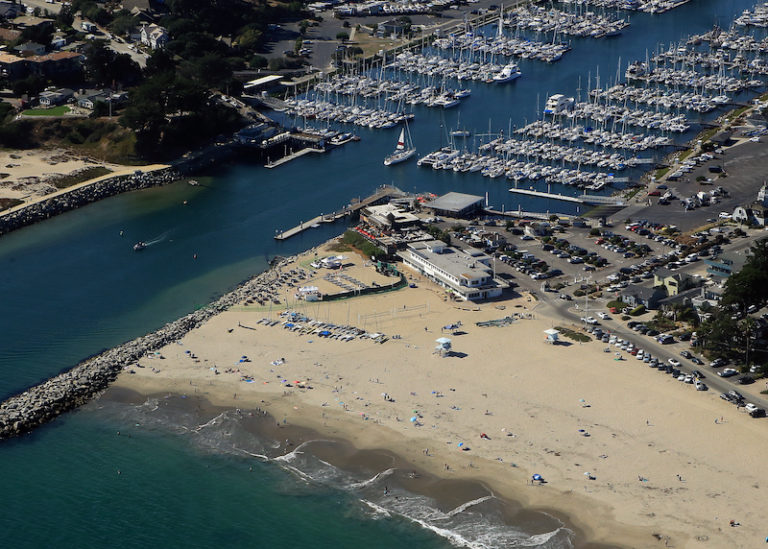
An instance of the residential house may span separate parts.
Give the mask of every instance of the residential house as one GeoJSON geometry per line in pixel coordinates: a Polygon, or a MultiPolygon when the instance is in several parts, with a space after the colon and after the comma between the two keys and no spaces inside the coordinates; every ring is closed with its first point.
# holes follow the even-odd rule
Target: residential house
{"type": "Polygon", "coordinates": [[[93,110],[97,102],[107,102],[110,98],[110,93],[106,90],[87,90],[83,93],[77,95],[77,102],[78,106],[89,110],[93,110]]]}
{"type": "Polygon", "coordinates": [[[654,273],[654,278],[653,287],[662,287],[665,289],[667,296],[674,296],[681,292],[693,288],[699,284],[695,279],[686,273],[675,272],[665,268],[659,268],[654,273]]]}
{"type": "Polygon", "coordinates": [[[12,2],[9,0],[0,0],[0,19],[4,19],[9,20],[16,18],[21,12],[23,8],[21,2],[12,2]]]}
{"type": "Polygon", "coordinates": [[[71,98],[74,96],[73,90],[66,88],[62,88],[54,90],[48,90],[44,91],[39,94],[39,104],[45,107],[51,107],[64,104],[71,98]]]}
{"type": "Polygon", "coordinates": [[[22,32],[18,30],[7,28],[0,28],[0,41],[7,42],[14,42],[21,36],[22,32]]]}
{"type": "Polygon", "coordinates": [[[40,75],[54,81],[72,81],[81,78],[84,58],[82,54],[74,52],[57,52],[39,56],[21,57],[15,55],[0,53],[0,74],[12,81],[25,78],[33,74],[40,75]]]}
{"type": "Polygon", "coordinates": [[[157,49],[161,49],[166,45],[169,40],[169,36],[166,30],[162,27],[153,23],[149,25],[143,25],[141,29],[141,43],[149,47],[154,50],[157,49]]]}
{"type": "Polygon", "coordinates": [[[22,57],[26,57],[44,55],[46,51],[45,46],[41,44],[33,42],[27,42],[13,48],[17,55],[22,57]]]}
{"type": "Polygon", "coordinates": [[[630,284],[620,291],[620,299],[630,307],[634,308],[643,305],[647,309],[652,310],[658,308],[660,300],[665,297],[665,291],[660,287],[652,287],[642,286],[635,284],[630,284]]]}
{"type": "Polygon", "coordinates": [[[736,207],[733,213],[733,220],[742,223],[747,223],[761,226],[765,226],[768,219],[768,190],[766,185],[764,184],[758,193],[756,200],[749,205],[736,207]]]}

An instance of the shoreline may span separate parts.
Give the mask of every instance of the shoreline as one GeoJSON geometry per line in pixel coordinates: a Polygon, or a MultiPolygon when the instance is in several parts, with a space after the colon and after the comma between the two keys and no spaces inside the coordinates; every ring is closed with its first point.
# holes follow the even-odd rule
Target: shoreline
{"type": "MultiPolygon", "coordinates": [[[[697,392],[632,361],[615,362],[599,343],[564,342],[557,346],[543,344],[543,331],[555,325],[571,325],[567,319],[552,316],[547,304],[524,295],[467,308],[443,299],[444,291],[413,273],[414,288],[340,301],[296,303],[298,320],[256,307],[235,307],[209,318],[203,325],[123,371],[113,386],[146,395],[170,393],[202,396],[217,407],[249,409],[263,406],[278,420],[347,441],[360,450],[388,449],[413,465],[437,476],[477,481],[529,510],[544,511],[577,527],[585,543],[624,547],[660,547],[668,540],[674,547],[698,547],[707,539],[711,546],[745,547],[764,538],[758,516],[760,473],[752,467],[736,476],[728,468],[730,448],[739,447],[742,463],[759,463],[767,434],[747,416],[725,408],[715,394],[697,392]],[[288,329],[293,322],[312,327],[311,318],[342,327],[350,324],[391,337],[384,343],[361,336],[348,341],[324,338],[313,331],[288,329]],[[441,328],[461,320],[461,329],[453,334],[454,354],[443,359],[432,352],[435,339],[445,333],[441,328]],[[504,327],[480,327],[475,325],[516,313],[517,320],[504,327]],[[547,484],[530,483],[532,474],[543,474],[547,484]],[[727,528],[729,519],[739,520],[739,529],[727,528]],[[283,323],[259,323],[266,315],[283,323]],[[726,412],[725,421],[711,421],[726,412]]],[[[309,256],[295,257],[297,266],[309,256]]]]}
{"type": "Polygon", "coordinates": [[[451,478],[438,474],[430,468],[416,463],[400,453],[384,447],[367,446],[362,448],[335,431],[330,434],[314,425],[306,425],[302,422],[281,425],[272,413],[280,407],[270,410],[272,402],[262,403],[263,407],[239,408],[213,403],[204,396],[181,393],[163,393],[145,394],[132,388],[113,386],[103,393],[97,401],[110,401],[137,406],[153,399],[179,409],[193,410],[202,425],[225,413],[237,415],[248,432],[262,439],[266,438],[278,444],[276,454],[267,456],[272,461],[292,451],[303,451],[343,471],[375,478],[388,472],[385,489],[402,490],[432,499],[443,512],[454,511],[462,506],[488,498],[495,500],[500,508],[503,523],[509,527],[534,524],[539,527],[530,535],[539,536],[553,533],[549,521],[558,523],[554,531],[568,530],[575,549],[622,549],[631,545],[604,544],[592,541],[587,536],[588,531],[575,524],[569,515],[558,509],[546,507],[530,508],[522,501],[505,493],[495,493],[494,482],[489,483],[487,479],[464,474],[451,478]]]}

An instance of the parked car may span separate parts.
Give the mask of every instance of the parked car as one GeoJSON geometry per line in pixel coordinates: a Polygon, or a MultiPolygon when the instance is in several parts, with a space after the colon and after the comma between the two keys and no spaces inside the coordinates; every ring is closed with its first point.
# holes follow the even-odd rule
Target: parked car
{"type": "Polygon", "coordinates": [[[722,366],[723,366],[728,362],[724,359],[722,358],[718,358],[716,359],[710,363],[710,367],[716,368],[722,366]]]}
{"type": "Polygon", "coordinates": [[[737,370],[736,370],[732,368],[726,368],[723,370],[718,372],[718,376],[723,377],[729,377],[734,376],[738,374],[737,370]]]}
{"type": "Polygon", "coordinates": [[[603,319],[601,320],[606,320],[610,318],[607,313],[602,312],[598,312],[597,314],[599,318],[603,319]]]}
{"type": "Polygon", "coordinates": [[[680,362],[677,359],[671,358],[669,360],[668,358],[668,363],[674,367],[678,367],[680,366],[680,362]]]}
{"type": "Polygon", "coordinates": [[[685,350],[684,350],[680,352],[680,355],[684,358],[689,359],[693,356],[692,355],[689,351],[685,350]]]}
{"type": "Polygon", "coordinates": [[[702,360],[695,356],[692,356],[691,359],[692,362],[697,365],[702,365],[704,364],[702,360]]]}

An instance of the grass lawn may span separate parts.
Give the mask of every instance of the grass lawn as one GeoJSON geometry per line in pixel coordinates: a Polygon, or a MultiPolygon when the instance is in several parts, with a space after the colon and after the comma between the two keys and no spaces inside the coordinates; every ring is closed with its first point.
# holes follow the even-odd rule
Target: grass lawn
{"type": "Polygon", "coordinates": [[[34,116],[62,116],[70,112],[70,108],[65,105],[55,107],[46,109],[30,109],[22,112],[21,115],[34,116]]]}

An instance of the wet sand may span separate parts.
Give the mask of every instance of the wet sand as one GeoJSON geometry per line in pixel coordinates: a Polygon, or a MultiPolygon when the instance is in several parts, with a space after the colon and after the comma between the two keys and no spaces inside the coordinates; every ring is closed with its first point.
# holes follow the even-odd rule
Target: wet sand
{"type": "Polygon", "coordinates": [[[764,542],[760,467],[768,441],[763,424],[722,403],[716,394],[702,393],[656,372],[634,359],[618,361],[599,343],[547,345],[542,331],[564,323],[546,304],[525,296],[476,306],[449,302],[441,289],[414,275],[418,287],[335,302],[289,303],[300,313],[329,323],[350,324],[391,337],[385,344],[361,337],[345,342],[258,323],[262,317],[280,318],[277,310],[235,306],[160,351],[165,359],[147,359],[120,375],[116,385],[147,395],[167,392],[202,396],[218,407],[264,408],[281,424],[304,427],[334,440],[346,440],[359,450],[392,452],[415,469],[440,478],[471,480],[528,510],[549,512],[579,527],[582,541],[628,547],[678,547],[748,547],[764,542]],[[454,354],[444,359],[434,353],[436,338],[452,337],[454,354]],[[475,323],[516,314],[520,318],[507,326],[482,328],[475,323]],[[532,474],[543,474],[547,484],[531,483],[532,474]],[[443,331],[444,326],[460,321],[461,330],[443,331]],[[731,518],[742,526],[729,528],[731,518]]]}

